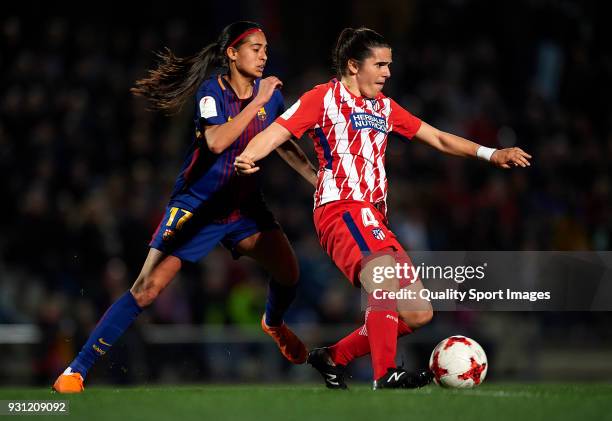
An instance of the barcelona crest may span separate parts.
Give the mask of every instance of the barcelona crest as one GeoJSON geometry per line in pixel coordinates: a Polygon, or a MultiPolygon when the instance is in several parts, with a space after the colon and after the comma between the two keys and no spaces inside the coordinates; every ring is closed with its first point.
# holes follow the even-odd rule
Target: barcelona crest
{"type": "Polygon", "coordinates": [[[257,114],[258,119],[262,121],[266,119],[267,115],[264,107],[261,107],[257,114]]]}
{"type": "Polygon", "coordinates": [[[168,241],[172,239],[173,238],[175,233],[173,229],[165,229],[165,230],[162,237],[163,241],[168,241]]]}

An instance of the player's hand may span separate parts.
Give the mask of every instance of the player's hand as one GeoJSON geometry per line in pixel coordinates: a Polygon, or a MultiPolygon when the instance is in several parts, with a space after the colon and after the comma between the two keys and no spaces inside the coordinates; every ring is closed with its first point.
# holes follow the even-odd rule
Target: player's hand
{"type": "Polygon", "coordinates": [[[235,172],[239,175],[249,175],[253,174],[258,171],[259,171],[260,167],[256,166],[255,162],[250,159],[250,158],[246,156],[241,155],[236,157],[234,164],[235,172]]]}
{"type": "Polygon", "coordinates": [[[530,166],[529,160],[533,157],[527,153],[520,148],[516,147],[508,148],[502,149],[495,151],[491,157],[490,161],[495,165],[501,168],[507,169],[520,166],[521,167],[526,167],[530,166]]]}
{"type": "Polygon", "coordinates": [[[257,95],[255,99],[261,106],[265,105],[271,98],[273,94],[275,89],[279,89],[282,88],[283,84],[281,80],[274,76],[270,76],[265,78],[260,81],[257,95]]]}

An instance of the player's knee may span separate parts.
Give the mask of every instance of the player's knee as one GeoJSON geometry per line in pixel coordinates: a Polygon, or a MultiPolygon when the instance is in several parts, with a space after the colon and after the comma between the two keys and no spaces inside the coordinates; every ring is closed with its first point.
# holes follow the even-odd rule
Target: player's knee
{"type": "Polygon", "coordinates": [[[427,310],[409,311],[400,311],[399,314],[400,318],[412,329],[417,329],[427,324],[432,320],[433,316],[433,309],[425,309],[427,310]]]}
{"type": "Polygon", "coordinates": [[[159,288],[157,288],[156,284],[150,276],[144,276],[136,281],[130,290],[134,298],[138,305],[142,308],[146,307],[152,304],[160,293],[159,288]]]}
{"type": "Polygon", "coordinates": [[[159,294],[159,292],[152,288],[147,288],[149,289],[135,290],[133,289],[131,290],[137,304],[142,308],[147,307],[153,303],[159,294]]]}

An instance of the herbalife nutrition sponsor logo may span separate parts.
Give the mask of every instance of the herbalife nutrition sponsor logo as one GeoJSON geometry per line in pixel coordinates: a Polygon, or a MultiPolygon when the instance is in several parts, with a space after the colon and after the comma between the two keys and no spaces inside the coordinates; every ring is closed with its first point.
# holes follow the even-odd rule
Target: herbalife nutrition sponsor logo
{"type": "Polygon", "coordinates": [[[356,130],[369,128],[375,130],[379,132],[387,133],[387,127],[385,118],[366,113],[352,113],[350,117],[352,128],[356,130]]]}

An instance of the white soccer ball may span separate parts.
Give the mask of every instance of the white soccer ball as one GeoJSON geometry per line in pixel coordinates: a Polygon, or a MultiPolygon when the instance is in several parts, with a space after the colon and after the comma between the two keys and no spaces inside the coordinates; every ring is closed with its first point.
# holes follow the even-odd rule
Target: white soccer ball
{"type": "Polygon", "coordinates": [[[429,365],[430,369],[434,375],[434,381],[439,385],[451,388],[471,388],[477,386],[483,382],[486,376],[488,369],[488,363],[486,355],[483,349],[477,342],[470,338],[457,335],[445,339],[438,344],[434,349],[431,355],[429,365]]]}

